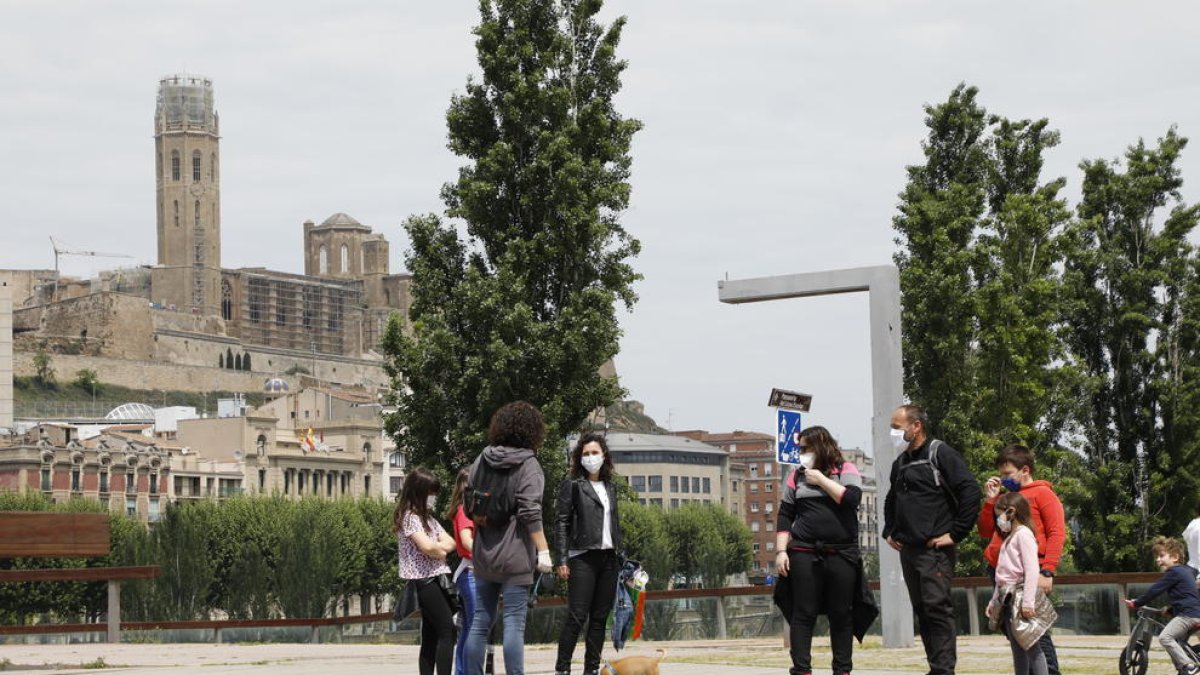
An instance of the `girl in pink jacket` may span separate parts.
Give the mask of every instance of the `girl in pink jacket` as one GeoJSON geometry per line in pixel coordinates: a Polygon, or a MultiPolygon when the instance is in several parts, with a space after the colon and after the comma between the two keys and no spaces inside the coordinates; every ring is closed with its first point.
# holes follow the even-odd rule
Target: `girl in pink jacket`
{"type": "Polygon", "coordinates": [[[1031,510],[1028,501],[1017,492],[1009,492],[1000,496],[995,502],[996,526],[1003,541],[999,552],[993,596],[987,608],[988,619],[999,619],[1000,627],[1009,638],[1016,675],[1047,675],[1046,657],[1037,641],[1027,650],[1020,646],[1010,626],[1010,618],[1014,612],[1007,603],[1020,603],[1019,613],[1023,619],[1035,618],[1039,571],[1037,539],[1032,529],[1031,510]],[[1022,590],[1018,596],[1014,591],[1019,584],[1022,590]]]}

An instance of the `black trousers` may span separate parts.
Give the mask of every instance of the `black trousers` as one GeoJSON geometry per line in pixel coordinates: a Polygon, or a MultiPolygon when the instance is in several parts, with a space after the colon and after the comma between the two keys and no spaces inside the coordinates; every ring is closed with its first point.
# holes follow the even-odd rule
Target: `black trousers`
{"type": "Polygon", "coordinates": [[[956,642],[957,632],[951,591],[956,553],[954,547],[947,547],[934,549],[906,543],[899,553],[905,583],[919,623],[919,631],[930,668],[929,675],[954,675],[956,664],[956,642]]]}
{"type": "Polygon", "coordinates": [[[570,559],[568,565],[570,575],[568,581],[568,612],[559,641],[555,670],[561,672],[569,672],[572,658],[582,627],[586,622],[584,673],[599,671],[601,653],[604,642],[606,623],[614,603],[619,565],[618,557],[613,549],[593,549],[570,559]]]}
{"type": "Polygon", "coordinates": [[[408,583],[416,583],[418,602],[422,617],[421,642],[418,667],[420,675],[434,675],[436,670],[436,675],[452,675],[453,660],[456,643],[453,616],[447,600],[435,577],[423,579],[413,580],[408,583]]]}
{"type": "Polygon", "coordinates": [[[813,630],[817,615],[823,612],[828,616],[832,653],[832,670],[835,674],[852,672],[853,636],[852,608],[855,595],[858,569],[854,563],[835,553],[819,554],[805,551],[789,551],[789,577],[793,603],[790,623],[791,657],[793,665],[790,675],[805,675],[813,672],[811,661],[811,647],[813,630]]]}

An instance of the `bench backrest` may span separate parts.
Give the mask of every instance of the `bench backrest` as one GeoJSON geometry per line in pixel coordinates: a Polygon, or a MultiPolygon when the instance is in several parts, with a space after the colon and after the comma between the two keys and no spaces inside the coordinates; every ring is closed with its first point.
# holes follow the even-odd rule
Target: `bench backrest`
{"type": "Polygon", "coordinates": [[[110,527],[108,514],[96,513],[0,512],[0,558],[27,557],[106,557],[110,550],[110,527]]]}

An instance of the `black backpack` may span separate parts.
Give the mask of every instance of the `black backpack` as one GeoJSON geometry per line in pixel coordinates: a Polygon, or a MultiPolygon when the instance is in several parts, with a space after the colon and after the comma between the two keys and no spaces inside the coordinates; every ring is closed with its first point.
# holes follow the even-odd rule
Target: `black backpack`
{"type": "Polygon", "coordinates": [[[507,524],[515,510],[515,501],[510,492],[510,479],[511,469],[498,469],[490,465],[485,458],[480,458],[476,469],[472,472],[463,502],[464,512],[474,523],[476,527],[501,528],[507,524]]]}
{"type": "Polygon", "coordinates": [[[900,467],[902,471],[906,470],[910,467],[922,465],[929,465],[932,471],[934,482],[942,491],[953,510],[957,511],[959,506],[957,497],[943,477],[938,461],[938,450],[945,443],[933,438],[930,442],[929,454],[927,459],[904,462],[900,467]]]}

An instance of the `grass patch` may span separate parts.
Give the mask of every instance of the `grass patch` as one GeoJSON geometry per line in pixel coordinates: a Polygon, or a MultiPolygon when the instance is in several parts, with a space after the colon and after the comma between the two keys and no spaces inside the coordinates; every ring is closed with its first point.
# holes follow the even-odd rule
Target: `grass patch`
{"type": "Polygon", "coordinates": [[[106,663],[103,657],[99,657],[90,662],[81,663],[79,668],[86,669],[103,669],[111,667],[110,665],[106,663]]]}

